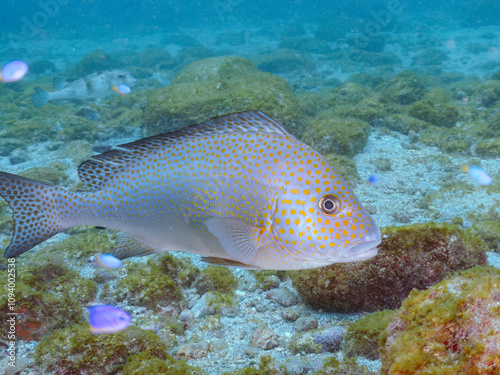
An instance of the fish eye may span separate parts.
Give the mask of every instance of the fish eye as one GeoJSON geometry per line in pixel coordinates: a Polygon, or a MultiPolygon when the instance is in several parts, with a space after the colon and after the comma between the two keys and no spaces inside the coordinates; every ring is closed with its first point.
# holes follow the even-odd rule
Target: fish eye
{"type": "Polygon", "coordinates": [[[118,77],[118,78],[123,79],[125,76],[123,74],[119,74],[118,77]]]}
{"type": "Polygon", "coordinates": [[[319,207],[325,214],[329,215],[333,215],[337,213],[341,210],[342,205],[340,200],[337,196],[330,194],[329,194],[322,197],[319,202],[319,207]]]}

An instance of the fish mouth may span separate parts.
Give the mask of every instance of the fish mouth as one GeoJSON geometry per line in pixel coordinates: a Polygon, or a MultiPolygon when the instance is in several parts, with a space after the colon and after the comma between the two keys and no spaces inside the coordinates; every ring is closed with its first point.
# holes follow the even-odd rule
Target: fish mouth
{"type": "Polygon", "coordinates": [[[340,257],[340,262],[345,262],[365,260],[374,257],[378,252],[377,246],[381,243],[381,237],[380,230],[377,228],[375,232],[370,233],[366,238],[365,236],[365,241],[357,244],[349,248],[342,250],[340,257]]]}

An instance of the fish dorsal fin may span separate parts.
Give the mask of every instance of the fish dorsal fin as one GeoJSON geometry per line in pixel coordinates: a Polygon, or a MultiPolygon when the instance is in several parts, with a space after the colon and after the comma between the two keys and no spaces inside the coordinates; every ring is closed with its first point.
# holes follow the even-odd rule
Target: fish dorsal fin
{"type": "Polygon", "coordinates": [[[178,143],[187,138],[218,134],[225,134],[237,132],[245,133],[250,132],[261,132],[289,136],[290,134],[284,127],[265,113],[258,111],[248,111],[216,117],[175,131],[146,138],[130,143],[119,145],[118,148],[93,157],[80,165],[78,170],[81,180],[95,190],[102,188],[105,184],[113,180],[114,176],[125,171],[128,165],[158,152],[162,148],[178,143]]]}

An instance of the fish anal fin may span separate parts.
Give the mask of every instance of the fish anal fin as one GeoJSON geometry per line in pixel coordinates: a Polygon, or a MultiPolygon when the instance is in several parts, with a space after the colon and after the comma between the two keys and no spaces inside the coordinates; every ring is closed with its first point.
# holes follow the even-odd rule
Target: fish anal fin
{"type": "Polygon", "coordinates": [[[254,270],[260,269],[260,268],[250,265],[236,261],[228,259],[213,257],[202,257],[201,260],[206,263],[213,265],[214,265],[239,268],[248,269],[256,269],[254,270]]]}
{"type": "Polygon", "coordinates": [[[112,255],[121,260],[131,257],[138,256],[144,256],[153,254],[159,252],[159,250],[146,244],[139,238],[135,236],[128,234],[120,235],[119,241],[114,250],[112,255]]]}

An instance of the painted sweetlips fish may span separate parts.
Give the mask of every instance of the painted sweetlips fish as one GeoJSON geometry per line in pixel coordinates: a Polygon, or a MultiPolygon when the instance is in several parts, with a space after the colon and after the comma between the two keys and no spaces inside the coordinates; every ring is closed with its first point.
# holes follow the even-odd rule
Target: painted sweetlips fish
{"type": "Polygon", "coordinates": [[[381,239],[380,231],[351,189],[328,162],[317,151],[298,140],[276,121],[262,112],[243,112],[218,117],[177,131],[143,139],[93,157],[79,166],[79,177],[91,188],[92,192],[73,192],[0,171],[0,194],[12,208],[15,225],[12,241],[4,252],[4,257],[16,257],[61,231],[79,225],[91,225],[124,231],[112,255],[120,259],[165,251],[183,251],[202,255],[204,261],[214,264],[259,269],[292,270],[319,267],[334,263],[361,261],[375,256],[381,239]]]}

